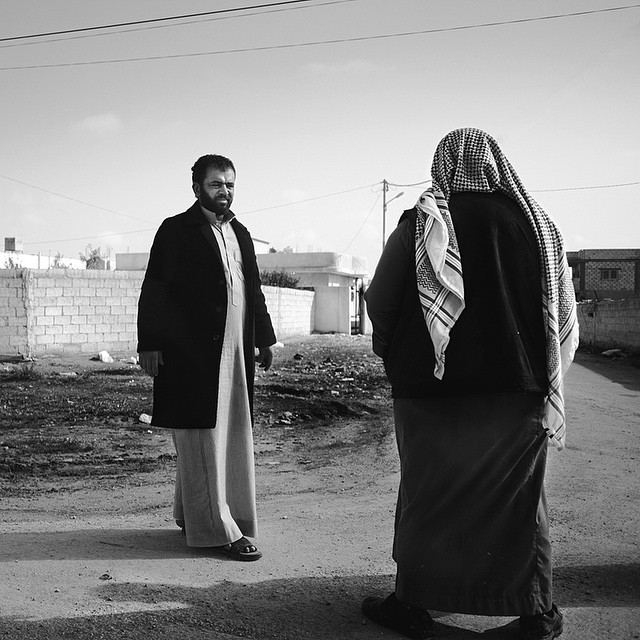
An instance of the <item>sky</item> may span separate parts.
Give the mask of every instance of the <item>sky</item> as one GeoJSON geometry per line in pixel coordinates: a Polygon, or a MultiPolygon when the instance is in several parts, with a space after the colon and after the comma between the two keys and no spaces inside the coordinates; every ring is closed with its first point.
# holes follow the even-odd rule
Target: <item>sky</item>
{"type": "Polygon", "coordinates": [[[427,182],[437,141],[454,128],[478,126],[496,138],[526,187],[562,229],[567,249],[640,248],[640,3],[622,0],[314,0],[204,16],[38,37],[26,36],[275,3],[264,0],[110,0],[107,4],[80,0],[12,0],[0,4],[0,237],[22,237],[24,252],[77,258],[90,245],[105,253],[147,252],[162,219],[185,210],[194,202],[190,168],[199,156],[212,152],[231,157],[237,169],[234,211],[253,236],[277,250],[332,251],[364,258],[372,274],[382,249],[383,210],[382,183],[388,180],[386,230],[389,235],[403,210],[413,206],[427,182]]]}

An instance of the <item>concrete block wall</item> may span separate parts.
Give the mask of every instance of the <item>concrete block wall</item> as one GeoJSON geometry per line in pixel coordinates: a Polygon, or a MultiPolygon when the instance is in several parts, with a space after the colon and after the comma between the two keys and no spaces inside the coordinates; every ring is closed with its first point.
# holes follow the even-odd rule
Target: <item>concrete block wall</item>
{"type": "Polygon", "coordinates": [[[627,299],[613,302],[592,302],[578,304],[577,310],[580,329],[580,342],[582,346],[604,350],[612,348],[619,348],[634,352],[640,352],[640,299],[627,299]]]}
{"type": "Polygon", "coordinates": [[[102,350],[135,353],[137,304],[143,272],[119,272],[92,270],[60,269],[42,270],[16,269],[0,271],[0,289],[9,300],[9,307],[0,306],[0,326],[4,319],[5,331],[12,322],[16,325],[7,339],[0,332],[0,353],[30,357],[52,354],[66,354],[97,353],[102,350]],[[11,305],[25,310],[13,316],[11,305]],[[15,303],[11,291],[20,301],[15,303]]]}
{"type": "MultiPolygon", "coordinates": [[[[137,305],[144,272],[59,269],[44,270],[24,269],[0,269],[0,355],[35,357],[50,354],[97,354],[101,349],[117,354],[135,354],[137,339],[137,305]]],[[[312,333],[314,292],[264,287],[265,296],[278,338],[312,333]]]]}
{"type": "Polygon", "coordinates": [[[27,303],[25,292],[25,283],[22,275],[23,269],[0,269],[0,353],[13,354],[28,354],[28,347],[27,328],[28,324],[27,303]]]}
{"type": "Polygon", "coordinates": [[[315,293],[312,291],[274,287],[270,286],[262,286],[268,310],[270,314],[276,335],[279,341],[284,341],[288,338],[298,335],[309,335],[314,331],[315,299],[315,293]]]}

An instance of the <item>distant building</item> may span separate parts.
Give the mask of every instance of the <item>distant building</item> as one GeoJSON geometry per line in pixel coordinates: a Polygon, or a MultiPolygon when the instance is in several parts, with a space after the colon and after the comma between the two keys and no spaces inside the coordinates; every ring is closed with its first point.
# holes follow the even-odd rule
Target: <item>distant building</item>
{"type": "Polygon", "coordinates": [[[86,264],[82,260],[57,256],[37,254],[30,254],[19,251],[0,251],[0,269],[24,268],[37,269],[50,269],[54,268],[67,269],[86,269],[86,264]]]}
{"type": "Polygon", "coordinates": [[[146,270],[147,265],[149,258],[149,252],[142,253],[115,253],[115,270],[124,270],[131,271],[146,270]]]}
{"type": "MultiPolygon", "coordinates": [[[[309,252],[299,253],[288,247],[282,251],[263,253],[269,244],[264,241],[253,238],[259,271],[284,271],[298,279],[298,288],[315,291],[314,316],[314,330],[323,333],[367,333],[363,296],[364,290],[363,283],[369,276],[364,259],[332,252],[309,252]]],[[[116,270],[146,270],[150,253],[117,253],[116,258],[116,270]]]]}
{"type": "Polygon", "coordinates": [[[640,297],[640,249],[588,249],[566,253],[569,265],[572,269],[572,277],[577,299],[582,300],[593,299],[602,300],[606,298],[615,300],[640,297]]]}
{"type": "Polygon", "coordinates": [[[23,252],[23,242],[22,238],[10,237],[4,237],[4,252],[23,252]]]}
{"type": "Polygon", "coordinates": [[[366,315],[364,310],[363,293],[363,280],[369,277],[364,259],[334,252],[295,252],[288,248],[283,251],[256,255],[260,271],[284,271],[299,279],[298,287],[313,289],[315,293],[315,330],[319,332],[354,333],[365,333],[366,315]]]}

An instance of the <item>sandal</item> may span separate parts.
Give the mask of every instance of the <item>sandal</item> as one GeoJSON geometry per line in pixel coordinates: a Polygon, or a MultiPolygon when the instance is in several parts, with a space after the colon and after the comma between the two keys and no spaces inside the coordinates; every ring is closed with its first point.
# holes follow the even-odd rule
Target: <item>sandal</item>
{"type": "Polygon", "coordinates": [[[254,561],[262,558],[262,553],[245,537],[243,537],[232,543],[218,547],[215,549],[234,559],[242,561],[254,561]]]}

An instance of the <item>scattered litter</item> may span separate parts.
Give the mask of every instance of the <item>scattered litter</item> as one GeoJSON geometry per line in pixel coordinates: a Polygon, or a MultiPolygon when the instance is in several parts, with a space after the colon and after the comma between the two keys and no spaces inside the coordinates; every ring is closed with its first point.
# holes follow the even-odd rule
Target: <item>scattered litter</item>
{"type": "Polygon", "coordinates": [[[113,363],[114,361],[113,357],[105,350],[99,352],[97,356],[92,357],[91,360],[104,362],[105,363],[113,363]]]}
{"type": "Polygon", "coordinates": [[[610,350],[603,351],[601,355],[605,356],[606,357],[623,357],[625,356],[624,352],[620,349],[608,349],[610,350]]]}
{"type": "Polygon", "coordinates": [[[294,360],[299,361],[303,360],[304,358],[304,356],[302,354],[296,353],[293,357],[294,360]]]}
{"type": "Polygon", "coordinates": [[[151,424],[152,416],[149,415],[145,413],[142,413],[139,417],[139,422],[146,424],[151,424]]]}
{"type": "Polygon", "coordinates": [[[294,414],[289,411],[285,411],[280,417],[278,421],[279,425],[280,424],[290,425],[292,422],[294,418],[294,414]]]}
{"type": "Polygon", "coordinates": [[[99,577],[100,580],[104,580],[104,581],[113,579],[111,575],[108,572],[103,574],[99,577]]]}
{"type": "Polygon", "coordinates": [[[73,371],[69,372],[60,372],[57,374],[61,377],[76,377],[77,375],[77,373],[73,371]]]}

